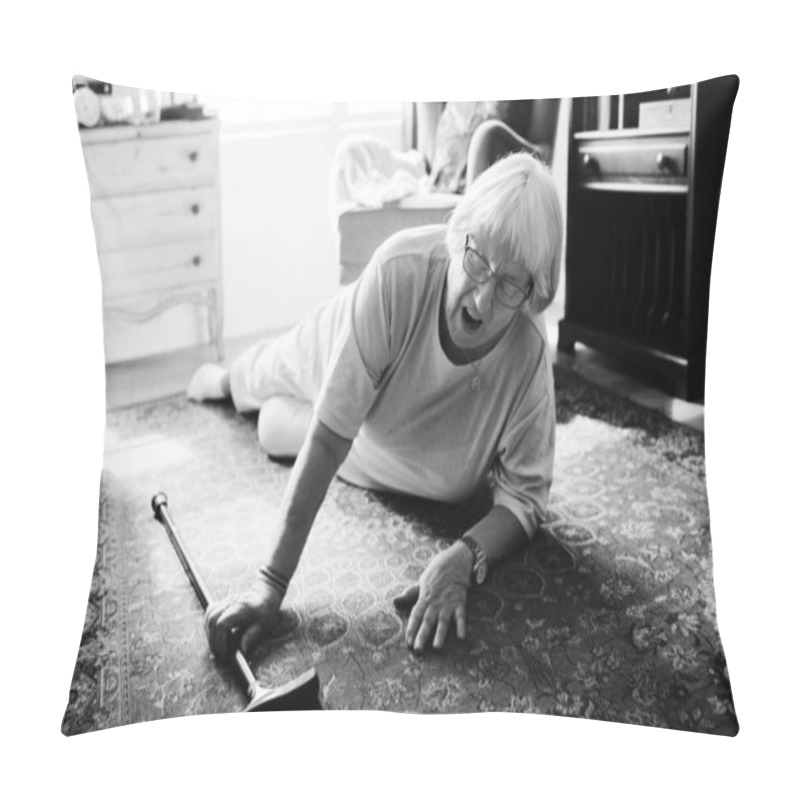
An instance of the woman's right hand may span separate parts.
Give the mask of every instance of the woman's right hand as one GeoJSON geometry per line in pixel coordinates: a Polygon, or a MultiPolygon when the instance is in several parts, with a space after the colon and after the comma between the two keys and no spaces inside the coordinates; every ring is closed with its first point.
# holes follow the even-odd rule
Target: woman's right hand
{"type": "Polygon", "coordinates": [[[205,619],[205,627],[210,646],[215,658],[226,660],[232,657],[237,646],[245,653],[267,635],[275,627],[284,595],[259,577],[249,591],[242,595],[215,602],[208,606],[205,619]]]}

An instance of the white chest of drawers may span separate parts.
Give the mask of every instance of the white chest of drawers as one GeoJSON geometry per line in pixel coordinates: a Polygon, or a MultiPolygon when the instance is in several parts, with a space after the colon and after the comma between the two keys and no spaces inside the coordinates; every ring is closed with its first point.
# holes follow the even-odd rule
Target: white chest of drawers
{"type": "Polygon", "coordinates": [[[104,316],[139,322],[150,320],[175,304],[190,303],[207,308],[208,337],[222,360],[222,295],[220,237],[218,122],[214,119],[188,122],[167,122],[144,126],[116,126],[80,131],[90,189],[92,215],[102,279],[104,316]]]}

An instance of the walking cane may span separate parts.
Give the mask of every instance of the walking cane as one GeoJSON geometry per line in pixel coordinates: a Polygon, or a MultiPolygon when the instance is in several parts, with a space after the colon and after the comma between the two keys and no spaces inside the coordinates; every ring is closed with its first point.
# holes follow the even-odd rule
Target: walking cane
{"type": "MultiPolygon", "coordinates": [[[[270,688],[261,686],[257,681],[247,661],[241,651],[236,648],[233,661],[237,673],[246,688],[249,702],[244,711],[271,711],[318,710],[322,708],[319,696],[320,690],[319,677],[313,668],[283,685],[270,688]]],[[[180,536],[167,508],[167,497],[162,491],[152,497],[151,505],[156,518],[164,527],[204,611],[212,601],[209,593],[180,536]]]]}

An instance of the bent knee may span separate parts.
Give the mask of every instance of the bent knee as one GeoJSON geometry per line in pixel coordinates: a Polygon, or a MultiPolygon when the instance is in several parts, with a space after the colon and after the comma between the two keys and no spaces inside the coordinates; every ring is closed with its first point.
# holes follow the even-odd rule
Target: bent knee
{"type": "Polygon", "coordinates": [[[312,414],[312,407],[310,403],[292,397],[279,395],[268,399],[261,408],[258,419],[258,437],[261,448],[269,455],[276,458],[293,458],[298,455],[309,427],[312,414]]]}

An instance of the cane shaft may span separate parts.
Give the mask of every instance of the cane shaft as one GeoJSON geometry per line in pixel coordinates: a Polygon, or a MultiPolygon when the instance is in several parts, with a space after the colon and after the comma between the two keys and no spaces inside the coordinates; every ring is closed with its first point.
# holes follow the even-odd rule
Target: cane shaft
{"type": "Polygon", "coordinates": [[[184,545],[181,535],[174,523],[165,504],[161,504],[156,511],[156,516],[166,530],[174,549],[180,560],[186,574],[189,579],[204,611],[211,604],[212,598],[189,552],[184,545]]]}
{"type": "MultiPolygon", "coordinates": [[[[162,494],[154,496],[152,505],[156,518],[164,526],[175,551],[193,588],[204,611],[211,604],[212,599],[203,579],[183,541],[181,536],[168,511],[166,497],[162,494]]],[[[251,699],[255,696],[258,686],[255,676],[241,651],[237,648],[234,653],[234,661],[239,672],[246,684],[248,693],[251,699]]]]}

